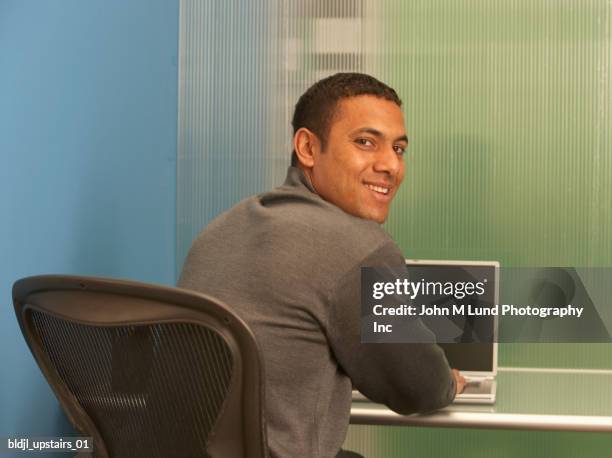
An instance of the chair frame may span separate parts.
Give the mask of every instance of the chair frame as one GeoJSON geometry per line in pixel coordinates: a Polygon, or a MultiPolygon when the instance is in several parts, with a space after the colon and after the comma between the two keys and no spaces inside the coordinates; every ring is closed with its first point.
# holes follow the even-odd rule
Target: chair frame
{"type": "Polygon", "coordinates": [[[209,437],[208,453],[212,456],[220,456],[263,458],[267,456],[267,444],[264,414],[264,368],[255,337],[245,322],[222,303],[210,296],[183,289],[115,279],[60,275],[42,275],[20,279],[13,286],[13,299],[16,316],[25,339],[36,361],[74,427],[86,435],[94,437],[94,456],[106,458],[110,456],[104,440],[94,422],[63,381],[41,345],[40,339],[34,330],[31,311],[36,310],[73,323],[94,326],[148,325],[180,322],[206,326],[221,335],[232,351],[233,361],[232,376],[228,392],[209,437]],[[240,442],[235,437],[243,437],[240,442]]]}

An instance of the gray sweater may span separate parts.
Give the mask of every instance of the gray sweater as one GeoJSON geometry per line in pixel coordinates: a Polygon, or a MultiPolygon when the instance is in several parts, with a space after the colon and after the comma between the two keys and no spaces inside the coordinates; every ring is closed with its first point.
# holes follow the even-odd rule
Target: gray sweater
{"type": "Polygon", "coordinates": [[[184,265],[178,286],[206,293],[222,300],[240,315],[251,327],[262,350],[266,375],[266,416],[271,457],[334,457],[342,444],[348,425],[351,400],[351,384],[371,399],[404,414],[429,411],[445,406],[453,400],[455,389],[453,378],[442,350],[436,344],[360,344],[360,266],[401,266],[405,261],[396,244],[377,223],[352,216],[317,195],[299,169],[291,166],[285,183],[272,191],[246,199],[213,221],[195,240],[184,265]]]}

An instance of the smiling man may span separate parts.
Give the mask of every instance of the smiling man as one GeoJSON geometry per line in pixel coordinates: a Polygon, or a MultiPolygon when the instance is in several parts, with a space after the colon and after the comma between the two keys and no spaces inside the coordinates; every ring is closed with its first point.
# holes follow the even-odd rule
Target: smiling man
{"type": "Polygon", "coordinates": [[[408,142],[404,129],[404,124],[399,99],[391,100],[373,95],[363,94],[338,100],[331,114],[331,121],[326,129],[313,124],[311,128],[306,127],[309,121],[300,119],[298,110],[303,99],[298,104],[293,126],[297,129],[294,136],[294,150],[301,168],[318,195],[352,215],[381,223],[386,220],[390,205],[404,176],[403,156],[408,142]]]}
{"type": "MultiPolygon", "coordinates": [[[[362,266],[396,267],[404,265],[404,256],[380,224],[387,219],[391,203],[404,177],[404,152],[408,145],[400,99],[394,90],[369,75],[342,72],[317,82],[301,96],[295,108],[292,163],[285,184],[269,192],[246,199],[213,221],[196,239],[185,262],[179,285],[215,296],[233,308],[251,327],[261,348],[266,370],[266,417],[271,457],[342,457],[340,449],[348,427],[352,385],[375,402],[383,403],[399,413],[427,412],[450,404],[464,380],[450,370],[442,351],[436,344],[361,344],[360,339],[360,270],[362,266]]],[[[433,341],[433,337],[424,327],[418,341],[433,341]]]]}

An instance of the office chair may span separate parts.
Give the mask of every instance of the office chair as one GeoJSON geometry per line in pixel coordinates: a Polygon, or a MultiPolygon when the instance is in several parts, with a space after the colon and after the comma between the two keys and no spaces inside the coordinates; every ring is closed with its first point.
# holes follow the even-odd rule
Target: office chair
{"type": "Polygon", "coordinates": [[[246,324],[219,301],[205,295],[182,289],[125,281],[85,277],[48,275],[24,278],[13,284],[13,300],[19,325],[34,357],[74,427],[84,435],[93,437],[95,457],[248,457],[259,458],[267,456],[266,432],[263,412],[264,398],[263,366],[254,336],[246,324]]]}

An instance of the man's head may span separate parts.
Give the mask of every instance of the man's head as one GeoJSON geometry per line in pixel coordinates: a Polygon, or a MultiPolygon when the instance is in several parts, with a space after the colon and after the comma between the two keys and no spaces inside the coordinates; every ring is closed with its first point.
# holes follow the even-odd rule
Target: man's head
{"type": "Polygon", "coordinates": [[[405,131],[400,99],[394,90],[369,75],[355,73],[339,73],[318,82],[306,91],[298,101],[293,119],[294,137],[293,141],[294,151],[293,164],[299,166],[310,180],[319,195],[352,215],[382,223],[386,220],[390,203],[403,179],[404,173],[403,154],[408,142],[405,131]]]}

